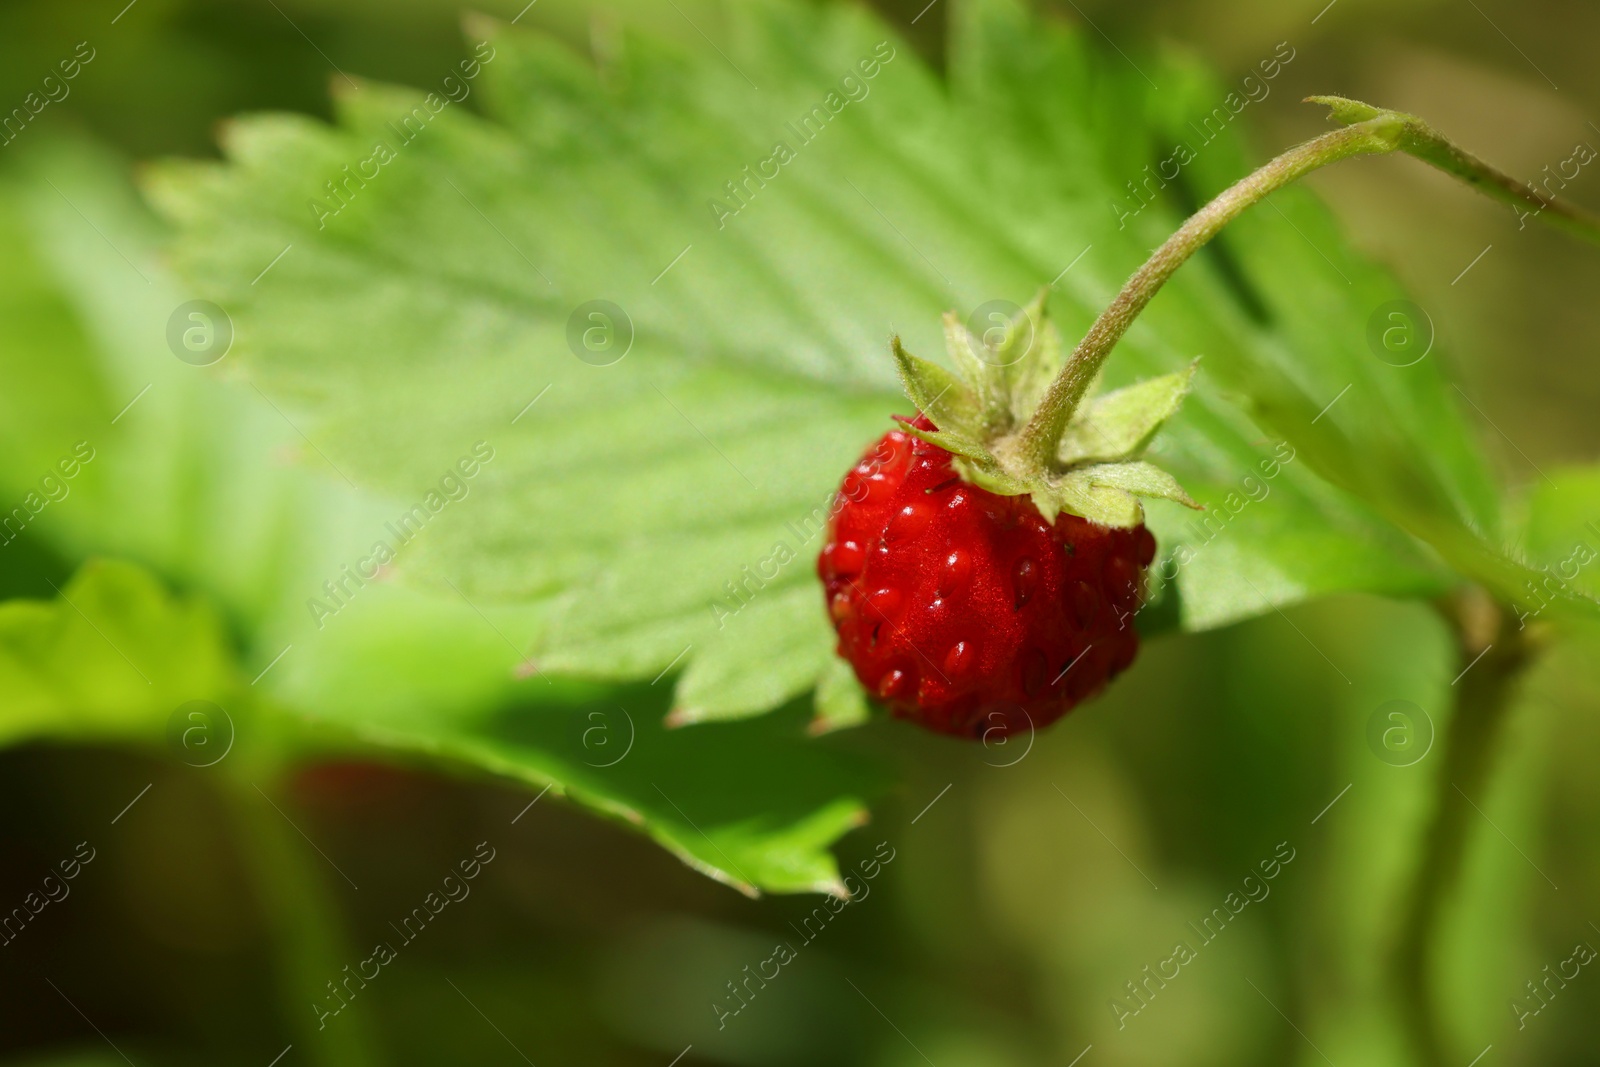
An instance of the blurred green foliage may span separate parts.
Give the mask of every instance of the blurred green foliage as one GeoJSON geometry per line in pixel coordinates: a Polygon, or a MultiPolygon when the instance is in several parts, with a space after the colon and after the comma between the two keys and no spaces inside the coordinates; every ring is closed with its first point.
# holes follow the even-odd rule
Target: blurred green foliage
{"type": "MultiPolygon", "coordinates": [[[[277,666],[274,743],[312,749],[327,761],[267,790],[286,814],[281,821],[247,785],[134,749],[34,745],[0,755],[0,907],[18,906],[79,840],[102,853],[3,950],[4,1051],[15,1064],[270,1062],[312,1061],[411,1063],[694,1063],[1033,1064],[1090,1064],[1404,1063],[1396,1012],[1378,977],[1431,803],[1433,760],[1391,767],[1367,748],[1368,719],[1385,700],[1412,700],[1445,732],[1453,664],[1447,634],[1426,609],[1350,596],[1145,649],[1139,670],[1027,751],[956,746],[881,722],[827,742],[838,758],[890,762],[900,785],[840,847],[840,868],[855,872],[887,841],[897,858],[809,944],[797,928],[819,903],[808,896],[748,900],[697,875],[642,839],[524,792],[341,761],[352,733],[452,710],[464,734],[401,744],[421,754],[518,742],[515,703],[533,682],[502,679],[503,642],[467,608],[377,588],[370,622],[277,666]],[[483,839],[503,850],[464,906],[453,907],[318,1039],[309,1003],[483,839]],[[1282,841],[1296,858],[1122,1029],[1109,1005],[1224,898],[1282,841]],[[720,1031],[714,1009],[781,940],[798,956],[720,1031]],[[316,892],[273,884],[297,866],[316,892]]],[[[84,650],[59,680],[80,714],[150,699],[92,631],[127,649],[156,636],[149,612],[183,614],[194,641],[172,666],[185,691],[245,689],[283,646],[278,629],[304,596],[286,576],[333,573],[383,508],[355,499],[281,419],[233,383],[200,386],[160,349],[161,310],[180,301],[121,173],[131,160],[213,154],[215,125],[238,112],[285,109],[331,118],[328,85],[339,73],[425,86],[463,54],[452,4],[151,1],[57,5],[21,0],[0,11],[0,101],[19,101],[82,39],[100,50],[71,90],[0,153],[0,341],[7,355],[1,428],[7,494],[24,493],[76,443],[44,427],[105,422],[151,383],[124,427],[135,461],[99,456],[0,558],[5,593],[47,599],[63,587],[77,608],[7,605],[0,629],[43,609],[84,650]],[[113,567],[111,594],[69,584],[83,559],[100,553],[137,561],[161,583],[113,567]]],[[[1435,319],[1512,481],[1535,484],[1528,549],[1557,560],[1600,510],[1590,458],[1596,452],[1592,257],[1395,161],[1317,179],[1349,231],[1394,266],[1435,319]],[[1487,244],[1493,253],[1451,284],[1487,244]]],[[[1585,53],[1597,12],[1557,2],[1481,14],[1432,2],[1381,6],[1345,0],[1322,13],[1267,4],[1060,5],[1136,56],[1157,35],[1182,42],[1232,78],[1288,37],[1305,56],[1252,120],[1256,145],[1273,148],[1315,127],[1292,100],[1332,88],[1422,113],[1518,174],[1566,157],[1600,91],[1585,53]]],[[[1451,1040],[1461,1062],[1591,1063],[1600,983],[1587,969],[1520,1031],[1509,1003],[1582,940],[1600,943],[1584,903],[1598,890],[1593,647],[1574,641],[1540,664],[1516,707],[1444,941],[1451,1040]]],[[[718,22],[714,4],[609,4],[689,44],[718,22]]],[[[604,12],[543,0],[523,17],[581,44],[606,41],[604,12]]],[[[2,665],[49,692],[46,650],[5,645],[2,665]]],[[[909,30],[937,56],[942,3],[909,30]]],[[[574,724],[600,705],[581,689],[569,699],[574,724]]],[[[799,733],[804,710],[789,708],[769,727],[799,733]]],[[[888,8],[903,28],[924,9],[914,2],[888,8]]],[[[518,3],[481,5],[510,19],[518,3]]]]}

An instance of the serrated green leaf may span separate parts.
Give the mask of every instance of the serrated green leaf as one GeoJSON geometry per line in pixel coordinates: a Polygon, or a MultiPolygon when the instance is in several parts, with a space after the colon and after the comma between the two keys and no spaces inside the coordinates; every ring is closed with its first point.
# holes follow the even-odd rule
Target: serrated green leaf
{"type": "Polygon", "coordinates": [[[509,617],[490,607],[491,625],[465,604],[436,601],[387,587],[352,609],[355,614],[275,670],[286,671],[277,695],[298,716],[325,729],[337,728],[370,746],[444,761],[445,765],[498,775],[544,789],[646,834],[702,873],[747,892],[835,891],[840,875],[828,847],[867,819],[866,803],[881,789],[880,771],[842,747],[808,737],[806,702],[795,701],[781,714],[674,730],[664,725],[672,695],[668,679],[622,687],[512,677],[500,634],[509,617]]]}
{"type": "MultiPolygon", "coordinates": [[[[269,721],[292,737],[311,722],[323,739],[371,758],[424,756],[526,782],[623,821],[721,881],[778,892],[836,886],[837,870],[828,846],[864,818],[871,769],[807,742],[800,711],[757,729],[730,728],[707,743],[661,738],[671,680],[628,698],[651,758],[620,769],[602,767],[627,743],[613,688],[514,680],[518,656],[503,635],[527,633],[528,609],[479,609],[448,589],[442,597],[380,581],[354,585],[342,576],[417,496],[378,501],[356,494],[270,402],[227,370],[182,364],[167,351],[164,333],[173,308],[191,296],[167,277],[155,252],[156,226],[138,209],[119,162],[87,149],[40,144],[28,159],[40,169],[0,183],[2,301],[13,298],[0,323],[0,407],[0,483],[20,500],[82,434],[98,452],[30,524],[26,533],[70,560],[85,552],[131,552],[223,608],[251,658],[252,696],[293,712],[269,721]],[[326,579],[344,580],[348,599],[319,624],[306,609],[326,579]],[[771,770],[752,783],[744,769],[771,770]]],[[[170,713],[188,699],[216,699],[248,730],[241,707],[218,694],[240,684],[228,632],[200,598],[173,598],[156,579],[121,562],[88,566],[63,589],[82,615],[60,600],[0,603],[0,744],[35,738],[160,744],[170,713]],[[151,679],[148,684],[104,638],[109,638],[151,679]]],[[[484,496],[475,478],[469,494],[449,507],[470,507],[484,496]]]]}
{"type": "MultiPolygon", "coordinates": [[[[861,786],[872,778],[864,767],[804,741],[796,714],[764,720],[759,726],[672,734],[661,727],[665,689],[610,690],[565,685],[554,697],[537,689],[539,682],[513,683],[501,670],[493,636],[482,639],[437,607],[388,596],[383,607],[283,669],[294,677],[284,691],[301,717],[381,747],[459,761],[541,786],[642,829],[702,872],[747,891],[832,891],[839,879],[827,846],[865,818],[861,786]],[[475,681],[476,695],[448,677],[464,673],[475,681]]],[[[141,569],[106,561],[85,567],[53,602],[11,601],[0,605],[0,744],[37,738],[160,745],[171,713],[190,700],[217,700],[245,722],[232,696],[242,687],[219,620],[203,603],[175,598],[141,569]]]]}
{"type": "Polygon", "coordinates": [[[778,705],[811,689],[832,660],[831,631],[821,606],[823,598],[815,584],[807,580],[784,587],[766,589],[721,618],[721,638],[702,655],[693,657],[676,689],[675,706],[668,724],[677,725],[745,717],[778,705]]]}
{"type": "MultiPolygon", "coordinates": [[[[1160,555],[1153,568],[1175,594],[1182,629],[1203,630],[1226,625],[1286,606],[1372,583],[1391,595],[1425,597],[1437,589],[1436,580],[1408,565],[1409,539],[1398,530],[1387,531],[1394,554],[1387,572],[1367,556],[1367,549],[1348,527],[1307,523],[1293,509],[1274,506],[1298,457],[1286,444],[1265,449],[1237,480],[1222,483],[1185,481],[1185,487],[1207,510],[1198,513],[1171,502],[1153,501],[1146,509],[1146,525],[1156,534],[1160,555]],[[1284,567],[1255,549],[1259,544],[1271,544],[1286,557],[1316,558],[1317,568],[1284,567]]],[[[1341,523],[1355,520],[1334,510],[1329,519],[1341,523]]]]}
{"type": "Polygon", "coordinates": [[[1058,453],[1060,461],[1067,464],[1114,461],[1137,456],[1146,448],[1162,425],[1175,414],[1189,392],[1197,364],[1191,364],[1186,370],[1146,380],[1094,398],[1079,411],[1064,433],[1058,453]]]}
{"type": "MultiPolygon", "coordinates": [[[[1117,57],[1100,57],[1085,37],[998,1],[957,7],[948,87],[861,9],[769,5],[731,10],[727,55],[682,56],[649,39],[631,39],[605,80],[555,43],[521,31],[496,31],[481,83],[484,119],[450,107],[329,219],[307,211],[304,195],[367,154],[417,95],[373,86],[339,102],[339,126],[278,118],[245,119],[231,129],[226,168],[163,172],[154,191],[186,231],[178,259],[241,321],[239,357],[343,470],[402,499],[413,497],[464,443],[491,436],[497,452],[472,522],[441,523],[403,567],[417,577],[526,607],[529,639],[542,669],[607,678],[651,678],[683,655],[686,672],[718,639],[709,606],[784,539],[797,556],[818,546],[809,522],[899,401],[879,338],[895,326],[922,352],[938,338],[940,313],[1057,280],[1050,311],[1076,337],[1177,219],[1161,202],[1128,220],[1105,208],[1184,120],[1210,108],[1215,87],[1177,60],[1160,65],[1161,97],[1117,57]],[[769,179],[742,178],[833,78],[876,55],[868,97],[850,102],[769,179]],[[568,318],[598,297],[626,308],[635,342],[622,362],[600,368],[568,349],[568,318]],[[750,93],[734,66],[762,71],[762,93],[750,93]],[[262,266],[291,244],[294,250],[254,286],[262,266]],[[952,153],[948,145],[982,141],[985,153],[952,153]]],[[[1247,286],[1201,260],[1184,268],[1120,345],[1106,372],[1112,386],[1176,371],[1201,351],[1225,353],[1160,439],[1160,460],[1186,484],[1226,487],[1253,473],[1260,430],[1239,403],[1258,379],[1291,383],[1298,397],[1323,403],[1357,380],[1370,418],[1415,444],[1401,461],[1425,483],[1428,514],[1488,532],[1496,528],[1494,489],[1431,360],[1401,375],[1362,352],[1366,318],[1396,288],[1348,252],[1307,196],[1279,195],[1294,228],[1260,212],[1229,246],[1247,286]]],[[[1278,591],[1338,588],[1437,593],[1456,580],[1434,551],[1397,532],[1393,513],[1318,478],[1308,456],[1274,481],[1275,523],[1323,539],[1339,567],[1239,523],[1229,551],[1210,554],[1242,575],[1278,574],[1278,591]]],[[[1232,128],[1183,177],[1206,191],[1249,171],[1232,128]]],[[[1264,609],[1235,601],[1206,624],[1264,609]]]]}
{"type": "Polygon", "coordinates": [[[203,368],[179,361],[167,347],[168,322],[192,296],[159,261],[160,225],[139,201],[122,160],[78,142],[46,142],[0,179],[0,224],[11,252],[0,264],[8,282],[28,279],[20,290],[31,312],[0,315],[0,374],[11,387],[0,391],[0,482],[14,497],[35,488],[80,441],[92,455],[27,531],[71,561],[99,555],[138,559],[172,580],[201,589],[260,647],[247,649],[248,661],[264,667],[293,637],[283,633],[309,624],[306,602],[325,580],[368,551],[389,509],[356,493],[258,392],[228,373],[230,362],[203,368]],[[313,464],[293,463],[296,451],[313,464]]]}

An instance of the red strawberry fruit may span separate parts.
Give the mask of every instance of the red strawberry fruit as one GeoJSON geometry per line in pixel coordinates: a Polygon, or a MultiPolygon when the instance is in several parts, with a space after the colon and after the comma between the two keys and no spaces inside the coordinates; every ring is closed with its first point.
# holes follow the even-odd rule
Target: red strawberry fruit
{"type": "MultiPolygon", "coordinates": [[[[893,430],[847,476],[832,531],[818,561],[841,652],[864,685],[896,714],[944,733],[972,736],[1007,733],[1053,722],[1131,664],[1139,643],[1132,621],[1141,601],[1143,571],[1154,558],[1155,540],[1144,526],[1112,529],[1064,512],[1048,524],[1028,497],[998,495],[961,479],[947,450],[893,430]]],[[[922,418],[913,426],[934,429],[922,418]]]]}
{"type": "Polygon", "coordinates": [[[1047,459],[1031,466],[1018,445],[1023,413],[1037,410],[1060,360],[1058,344],[1038,302],[1012,322],[1011,334],[1039,351],[1019,351],[1016,339],[988,348],[947,317],[953,357],[964,380],[895,348],[908,391],[924,412],[883,437],[844,478],[818,567],[839,649],[862,685],[894,714],[942,733],[971,737],[1002,736],[1054,722],[1132,664],[1139,644],[1133,625],[1156,546],[1134,494],[1188,499],[1170,478],[1136,457],[1188,388],[1190,371],[1133,386],[1082,405],[1076,397],[1060,431],[1051,428],[1047,459]]]}

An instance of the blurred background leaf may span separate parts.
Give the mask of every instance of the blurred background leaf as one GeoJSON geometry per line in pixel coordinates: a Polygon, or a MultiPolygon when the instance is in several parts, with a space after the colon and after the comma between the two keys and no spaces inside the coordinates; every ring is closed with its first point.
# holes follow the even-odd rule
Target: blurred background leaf
{"type": "Polygon", "coordinates": [[[231,656],[217,619],[202,603],[177,603],[145,573],[124,563],[94,563],[80,571],[52,603],[11,599],[0,606],[0,742],[10,744],[41,738],[87,742],[122,739],[156,743],[170,713],[191,699],[228,698],[237,686],[231,656]]]}

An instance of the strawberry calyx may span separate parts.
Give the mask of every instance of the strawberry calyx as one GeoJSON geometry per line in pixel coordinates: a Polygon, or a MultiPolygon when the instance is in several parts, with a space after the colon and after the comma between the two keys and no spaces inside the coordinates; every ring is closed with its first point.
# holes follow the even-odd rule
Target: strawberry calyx
{"type": "Polygon", "coordinates": [[[961,478],[1001,496],[1028,495],[1048,523],[1064,511],[1107,527],[1132,528],[1143,523],[1143,498],[1164,498],[1200,509],[1174,477],[1143,457],[1161,426],[1175,414],[1190,389],[1197,362],[1180,371],[1096,395],[1098,360],[1077,362],[1065,353],[1059,333],[1045,310],[1046,289],[993,337],[976,338],[953,312],[944,316],[946,342],[954,372],[908,353],[896,336],[891,343],[905,392],[927,420],[901,420],[906,432],[950,452],[961,478]],[[1043,422],[1051,427],[1043,446],[1024,430],[1043,422]]]}

